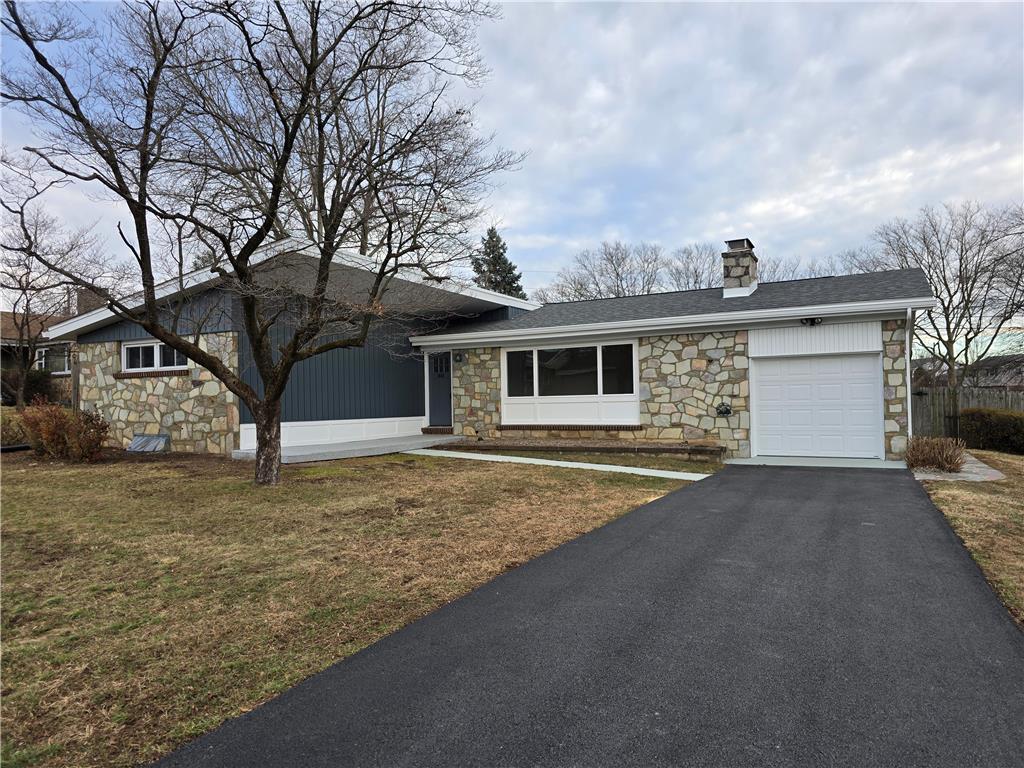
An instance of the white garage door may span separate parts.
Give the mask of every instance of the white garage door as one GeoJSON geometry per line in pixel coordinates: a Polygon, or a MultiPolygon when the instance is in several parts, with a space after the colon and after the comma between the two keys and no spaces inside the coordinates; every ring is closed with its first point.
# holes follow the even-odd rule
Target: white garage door
{"type": "Polygon", "coordinates": [[[753,436],[757,455],[880,458],[882,447],[882,403],[881,360],[878,354],[840,355],[763,358],[753,361],[754,400],[752,404],[754,420],[753,436]]]}

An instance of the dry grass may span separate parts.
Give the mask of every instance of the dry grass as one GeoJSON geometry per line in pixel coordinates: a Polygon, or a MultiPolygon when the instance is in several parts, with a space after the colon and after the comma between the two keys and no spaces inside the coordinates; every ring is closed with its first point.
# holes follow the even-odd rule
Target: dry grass
{"type": "Polygon", "coordinates": [[[154,758],[507,570],[678,486],[678,481],[458,460],[398,456],[357,459],[285,469],[286,482],[277,489],[255,489],[249,482],[251,465],[181,455],[113,460],[90,466],[61,465],[22,454],[4,457],[2,478],[3,764],[55,766],[130,765],[154,758]]]}
{"type": "Polygon", "coordinates": [[[500,451],[488,451],[484,454],[494,454],[555,460],[617,465],[684,472],[710,474],[722,469],[722,464],[718,462],[688,460],[679,454],[665,453],[654,454],[640,453],[617,453],[574,451],[530,451],[502,450],[500,451]]]}
{"type": "Polygon", "coordinates": [[[994,482],[968,482],[926,481],[924,485],[937,507],[941,509],[1015,619],[1024,627],[1024,457],[1003,453],[974,450],[973,455],[1007,475],[1005,480],[994,482]]]}

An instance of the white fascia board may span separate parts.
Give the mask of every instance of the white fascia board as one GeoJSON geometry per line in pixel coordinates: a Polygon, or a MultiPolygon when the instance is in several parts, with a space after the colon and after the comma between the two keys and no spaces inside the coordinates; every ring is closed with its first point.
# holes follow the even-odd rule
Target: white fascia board
{"type": "Polygon", "coordinates": [[[548,327],[430,335],[410,338],[410,342],[416,347],[445,347],[468,346],[475,343],[494,344],[507,344],[541,339],[580,338],[628,333],[635,334],[674,331],[714,329],[725,326],[737,327],[760,322],[776,322],[811,317],[846,315],[850,316],[892,313],[900,316],[908,309],[931,309],[935,303],[934,296],[902,299],[725,312],[695,315],[548,327]]]}
{"type": "MultiPolygon", "coordinates": [[[[541,303],[509,296],[501,293],[462,282],[454,278],[449,278],[444,282],[428,280],[424,274],[411,265],[407,265],[400,268],[395,278],[424,285],[451,293],[481,300],[500,305],[532,310],[540,308],[541,303]]],[[[370,258],[349,249],[339,250],[335,258],[338,263],[372,271],[376,271],[378,265],[370,258]]]]}
{"type": "MultiPolygon", "coordinates": [[[[469,285],[462,285],[455,283],[451,292],[507,306],[528,310],[534,310],[542,307],[541,303],[510,296],[491,290],[469,285]]],[[[443,290],[450,290],[448,287],[438,286],[443,290]]]]}

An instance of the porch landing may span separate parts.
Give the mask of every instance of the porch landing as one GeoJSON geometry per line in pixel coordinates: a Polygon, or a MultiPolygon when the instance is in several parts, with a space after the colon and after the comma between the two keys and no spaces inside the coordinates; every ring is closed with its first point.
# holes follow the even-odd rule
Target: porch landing
{"type": "MultiPolygon", "coordinates": [[[[441,435],[410,435],[412,436],[389,437],[329,444],[283,447],[282,452],[282,464],[291,464],[380,455],[426,448],[461,439],[456,437],[441,435]]],[[[256,454],[255,450],[237,450],[232,452],[232,458],[238,460],[255,460],[256,454]]]]}

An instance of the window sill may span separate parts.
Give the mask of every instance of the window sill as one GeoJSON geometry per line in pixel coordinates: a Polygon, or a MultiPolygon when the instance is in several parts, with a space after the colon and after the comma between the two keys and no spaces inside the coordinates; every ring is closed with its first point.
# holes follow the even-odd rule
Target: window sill
{"type": "Polygon", "coordinates": [[[117,380],[124,379],[151,378],[160,378],[184,376],[189,376],[191,371],[187,368],[182,368],[178,369],[162,369],[138,371],[125,371],[114,373],[113,378],[117,380]]]}
{"type": "Polygon", "coordinates": [[[497,426],[498,431],[513,431],[536,430],[563,431],[639,431],[645,429],[643,425],[633,424],[629,425],[603,424],[558,424],[542,423],[512,424],[504,423],[497,426]]]}

